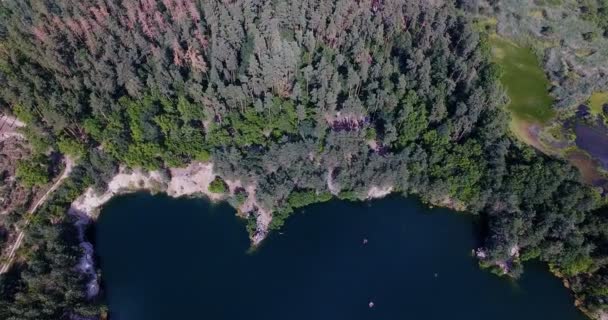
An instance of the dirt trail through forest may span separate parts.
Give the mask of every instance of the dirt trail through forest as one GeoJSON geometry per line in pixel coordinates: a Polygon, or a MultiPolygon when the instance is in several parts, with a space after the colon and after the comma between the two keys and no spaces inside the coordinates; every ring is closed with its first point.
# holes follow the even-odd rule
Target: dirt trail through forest
{"type": "Polygon", "coordinates": [[[70,174],[74,166],[74,161],[68,157],[64,158],[65,167],[60,177],[56,181],[38,201],[34,205],[28,212],[24,218],[25,222],[22,230],[20,230],[16,239],[14,243],[10,247],[9,253],[7,257],[7,261],[2,266],[0,269],[0,274],[7,272],[11,265],[14,259],[16,252],[22,244],[25,234],[25,230],[31,220],[31,218],[35,213],[35,212],[47,199],[61,184],[70,174]]]}

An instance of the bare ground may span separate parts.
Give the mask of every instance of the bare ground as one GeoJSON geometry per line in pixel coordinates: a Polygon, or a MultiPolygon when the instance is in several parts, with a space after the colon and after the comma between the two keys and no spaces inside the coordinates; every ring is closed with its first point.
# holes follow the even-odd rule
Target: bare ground
{"type": "MultiPolygon", "coordinates": [[[[195,162],[184,168],[170,168],[170,177],[159,171],[146,172],[139,170],[128,172],[123,168],[109,183],[107,191],[98,194],[91,188],[73,202],[70,211],[82,214],[86,214],[94,218],[98,215],[100,208],[112,198],[117,195],[135,192],[142,190],[165,192],[172,197],[178,197],[202,195],[206,196],[213,201],[225,200],[230,195],[209,192],[209,184],[217,177],[213,170],[213,163],[205,163],[195,162]]],[[[255,214],[257,224],[256,233],[252,237],[252,244],[256,246],[261,243],[268,233],[268,229],[272,218],[272,212],[264,208],[258,203],[255,193],[255,185],[244,186],[248,196],[239,209],[239,214],[246,216],[250,214],[255,214]]],[[[242,187],[240,181],[227,181],[231,195],[238,188],[242,187]]]]}

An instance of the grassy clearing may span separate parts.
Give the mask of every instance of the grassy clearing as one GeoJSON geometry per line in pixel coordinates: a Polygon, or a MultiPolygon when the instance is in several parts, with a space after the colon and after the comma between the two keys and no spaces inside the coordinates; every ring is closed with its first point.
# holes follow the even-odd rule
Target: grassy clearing
{"type": "Polygon", "coordinates": [[[501,37],[493,34],[490,38],[494,59],[502,67],[503,73],[501,79],[502,84],[504,85],[511,101],[507,108],[512,114],[514,118],[544,124],[553,118],[555,113],[552,107],[553,103],[553,99],[548,95],[549,82],[535,54],[531,49],[519,46],[513,42],[501,37]]]}
{"type": "Polygon", "coordinates": [[[544,5],[551,6],[558,6],[562,4],[564,2],[561,0],[539,0],[535,2],[541,6],[546,6],[544,5]]]}
{"type": "Polygon", "coordinates": [[[543,19],[543,14],[542,10],[534,10],[529,13],[529,16],[538,19],[543,19]]]}
{"type": "Polygon", "coordinates": [[[588,101],[588,104],[591,110],[591,114],[598,115],[603,113],[602,109],[604,104],[608,104],[608,92],[596,92],[594,93],[593,93],[588,101]]]}
{"type": "Polygon", "coordinates": [[[478,18],[474,25],[479,32],[483,32],[489,29],[496,28],[498,22],[497,18],[493,17],[485,17],[481,18],[478,18]]]}

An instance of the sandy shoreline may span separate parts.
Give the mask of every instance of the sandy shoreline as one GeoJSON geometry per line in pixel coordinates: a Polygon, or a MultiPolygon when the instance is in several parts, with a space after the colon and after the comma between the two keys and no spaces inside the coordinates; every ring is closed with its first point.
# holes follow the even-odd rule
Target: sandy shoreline
{"type": "MultiPolygon", "coordinates": [[[[109,183],[105,192],[99,193],[92,188],[87,189],[84,194],[79,197],[72,203],[69,211],[74,214],[84,214],[94,219],[98,216],[101,207],[115,196],[140,191],[162,192],[174,198],[201,195],[208,197],[212,201],[219,201],[227,199],[229,194],[211,193],[208,188],[210,184],[217,176],[213,169],[213,163],[205,163],[195,162],[184,168],[172,168],[167,171],[147,171],[136,169],[131,171],[121,168],[119,172],[109,183]]],[[[236,188],[243,188],[248,195],[245,201],[238,209],[238,213],[246,217],[254,213],[257,223],[256,233],[251,236],[252,245],[257,246],[266,238],[272,217],[272,212],[260,206],[255,195],[256,185],[242,186],[240,181],[229,181],[230,193],[234,193],[236,188]]]]}

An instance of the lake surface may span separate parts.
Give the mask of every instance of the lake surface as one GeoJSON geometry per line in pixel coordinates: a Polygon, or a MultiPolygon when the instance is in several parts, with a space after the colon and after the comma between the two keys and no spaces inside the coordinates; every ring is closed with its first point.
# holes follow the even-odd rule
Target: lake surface
{"type": "Polygon", "coordinates": [[[136,194],[114,199],[105,207],[96,225],[95,236],[112,320],[223,319],[305,320],[412,319],[506,319],[551,319],[576,320],[585,319],[575,308],[569,291],[540,264],[527,264],[524,276],[516,282],[498,277],[479,268],[470,251],[478,245],[478,230],[472,217],[442,209],[426,209],[416,200],[393,197],[368,203],[330,202],[307,207],[288,220],[282,232],[271,235],[257,251],[248,254],[249,244],[244,222],[235,217],[235,211],[226,204],[211,204],[204,200],[173,199],[163,196],[136,194]],[[374,302],[374,308],[367,306],[370,301],[374,302]]]}
{"type": "Polygon", "coordinates": [[[599,161],[601,165],[604,169],[608,169],[608,129],[604,124],[602,120],[598,120],[596,124],[592,125],[587,123],[578,123],[573,127],[576,134],[576,145],[587,152],[592,156],[599,161]]]}

